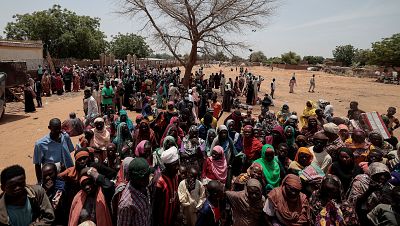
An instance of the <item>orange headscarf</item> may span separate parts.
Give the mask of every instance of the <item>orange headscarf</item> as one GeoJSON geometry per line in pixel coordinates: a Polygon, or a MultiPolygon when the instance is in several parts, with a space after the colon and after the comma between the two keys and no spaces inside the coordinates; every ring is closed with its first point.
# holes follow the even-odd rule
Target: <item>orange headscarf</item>
{"type": "Polygon", "coordinates": [[[308,160],[308,164],[306,165],[310,165],[312,163],[313,159],[313,155],[309,149],[305,147],[300,147],[298,150],[297,154],[296,152],[295,161],[298,162],[299,162],[299,157],[300,153],[303,153],[308,155],[309,156],[308,160]]]}

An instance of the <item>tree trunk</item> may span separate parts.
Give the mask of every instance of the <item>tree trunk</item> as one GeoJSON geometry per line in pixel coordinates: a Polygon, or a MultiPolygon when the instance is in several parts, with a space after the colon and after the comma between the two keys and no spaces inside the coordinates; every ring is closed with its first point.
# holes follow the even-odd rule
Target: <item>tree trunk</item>
{"type": "Polygon", "coordinates": [[[187,88],[192,84],[189,84],[193,66],[196,64],[197,56],[197,41],[193,41],[191,51],[187,61],[185,65],[185,72],[183,80],[183,84],[185,88],[187,88]]]}

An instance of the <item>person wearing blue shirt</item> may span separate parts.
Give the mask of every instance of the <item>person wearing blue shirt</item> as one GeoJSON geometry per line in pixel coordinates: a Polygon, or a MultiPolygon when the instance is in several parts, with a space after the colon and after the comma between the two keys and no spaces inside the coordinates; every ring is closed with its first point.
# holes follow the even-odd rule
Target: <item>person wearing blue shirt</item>
{"type": "Polygon", "coordinates": [[[68,134],[61,131],[61,122],[59,118],[54,118],[50,120],[48,128],[50,131],[50,133],[37,141],[35,144],[33,160],[35,167],[36,176],[39,183],[42,181],[42,177],[41,166],[46,163],[54,163],[57,165],[67,168],[74,166],[70,153],[74,151],[74,147],[68,134]]]}

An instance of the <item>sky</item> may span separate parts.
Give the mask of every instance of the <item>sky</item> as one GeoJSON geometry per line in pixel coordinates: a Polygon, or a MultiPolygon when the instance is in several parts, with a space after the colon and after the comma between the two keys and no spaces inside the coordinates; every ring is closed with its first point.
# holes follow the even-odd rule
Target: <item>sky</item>
{"type": "MultiPolygon", "coordinates": [[[[248,47],[254,51],[262,51],[268,57],[280,56],[284,52],[293,51],[302,56],[312,55],[328,57],[332,57],[332,51],[336,46],[350,44],[358,48],[371,48],[371,43],[400,32],[400,0],[395,0],[278,0],[279,5],[273,17],[265,19],[266,27],[242,34],[238,39],[244,41],[248,47]]],[[[145,32],[138,33],[142,25],[133,19],[117,14],[121,7],[120,0],[61,0],[57,1],[45,0],[12,0],[4,4],[5,0],[1,0],[0,17],[0,36],[5,36],[3,32],[7,22],[13,21],[12,16],[16,14],[29,13],[50,8],[56,3],[81,15],[87,15],[101,18],[101,29],[111,40],[111,35],[122,33],[137,33],[144,36],[149,36],[145,32]]],[[[250,51],[246,50],[236,51],[239,56],[248,57],[250,51]]],[[[148,39],[151,47],[153,47],[150,39],[148,39]]],[[[160,52],[156,46],[155,51],[160,52]]]]}

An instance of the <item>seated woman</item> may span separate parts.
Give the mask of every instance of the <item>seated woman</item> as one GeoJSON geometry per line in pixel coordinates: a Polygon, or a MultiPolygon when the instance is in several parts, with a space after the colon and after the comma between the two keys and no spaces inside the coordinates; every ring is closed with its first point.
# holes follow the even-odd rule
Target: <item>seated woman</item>
{"type": "Polygon", "coordinates": [[[277,126],[273,128],[271,132],[271,135],[266,136],[265,139],[265,144],[270,144],[276,149],[277,149],[279,144],[285,142],[286,142],[285,133],[284,135],[284,130],[281,126],[277,126]]]}
{"type": "Polygon", "coordinates": [[[225,157],[223,148],[221,146],[217,145],[212,150],[212,156],[208,157],[203,167],[202,175],[203,183],[203,184],[207,184],[210,180],[217,180],[222,183],[225,184],[226,182],[228,169],[227,166],[227,162],[225,157]]]}
{"type": "Polygon", "coordinates": [[[262,157],[258,159],[254,162],[261,165],[263,170],[263,174],[267,183],[266,188],[267,191],[271,190],[279,186],[280,180],[280,168],[277,157],[276,159],[275,157],[275,153],[274,148],[270,145],[267,144],[262,147],[261,156],[262,157]]]}
{"type": "Polygon", "coordinates": [[[309,144],[310,143],[311,143],[313,135],[319,131],[322,131],[323,129],[322,127],[318,125],[317,120],[318,119],[314,116],[310,116],[308,119],[308,121],[307,126],[303,126],[302,130],[301,128],[301,133],[305,136],[309,144]]]}
{"type": "Polygon", "coordinates": [[[342,208],[342,202],[344,195],[342,188],[340,179],[333,175],[326,175],[321,184],[321,187],[311,195],[310,201],[311,215],[311,219],[312,225],[335,225],[342,226],[346,225],[341,208],[342,208]]]}
{"type": "Polygon", "coordinates": [[[357,215],[360,225],[368,225],[367,214],[376,206],[381,203],[387,204],[387,200],[385,200],[387,194],[390,194],[391,186],[388,181],[391,177],[390,172],[387,166],[381,163],[375,162],[369,165],[369,173],[357,175],[353,180],[350,189],[348,193],[348,202],[355,211],[357,215]]]}
{"type": "Polygon", "coordinates": [[[304,108],[303,113],[300,117],[300,120],[303,126],[304,127],[302,128],[307,127],[309,121],[309,117],[316,116],[316,112],[315,114],[316,109],[313,102],[310,100],[309,99],[306,103],[306,107],[304,108]]]}
{"type": "Polygon", "coordinates": [[[386,165],[387,161],[387,159],[383,157],[383,153],[379,150],[375,149],[371,149],[368,153],[366,161],[364,162],[359,163],[360,168],[362,169],[364,173],[368,173],[369,171],[369,165],[374,162],[378,162],[382,163],[386,165]]]}
{"type": "Polygon", "coordinates": [[[368,139],[370,143],[369,150],[370,151],[374,149],[380,151],[383,155],[385,158],[389,152],[393,150],[393,146],[386,141],[384,139],[380,133],[376,131],[372,131],[374,132],[369,133],[368,139]]]}
{"type": "Polygon", "coordinates": [[[307,196],[300,192],[302,188],[301,179],[297,176],[292,174],[288,174],[282,181],[282,185],[279,187],[274,189],[269,193],[263,209],[265,214],[266,222],[270,222],[270,225],[279,226],[289,225],[294,226],[299,226],[308,225],[310,222],[309,215],[310,217],[310,209],[307,196]]]}
{"type": "Polygon", "coordinates": [[[356,129],[354,130],[353,131],[353,135],[352,133],[351,138],[347,139],[345,142],[346,147],[350,149],[353,153],[355,158],[355,163],[358,164],[365,161],[368,153],[368,149],[370,145],[366,140],[366,135],[364,131],[360,129],[356,129]]]}
{"type": "Polygon", "coordinates": [[[168,127],[166,133],[164,133],[164,137],[161,139],[161,143],[163,142],[166,136],[170,136],[174,137],[176,142],[179,148],[182,144],[182,141],[179,135],[178,134],[178,127],[176,127],[173,123],[172,125],[168,127]]]}
{"type": "Polygon", "coordinates": [[[313,159],[313,155],[309,149],[304,147],[300,147],[302,148],[299,148],[295,158],[294,161],[291,162],[288,169],[289,173],[294,173],[292,174],[298,175],[300,171],[304,169],[308,166],[312,164],[313,159]]]}
{"type": "Polygon", "coordinates": [[[346,191],[349,189],[352,179],[359,174],[363,173],[362,169],[357,165],[355,164],[354,157],[353,153],[347,148],[341,148],[342,149],[339,149],[338,157],[339,155],[338,160],[333,162],[331,166],[328,170],[328,174],[331,174],[336,176],[341,180],[344,191],[346,191]]]}

